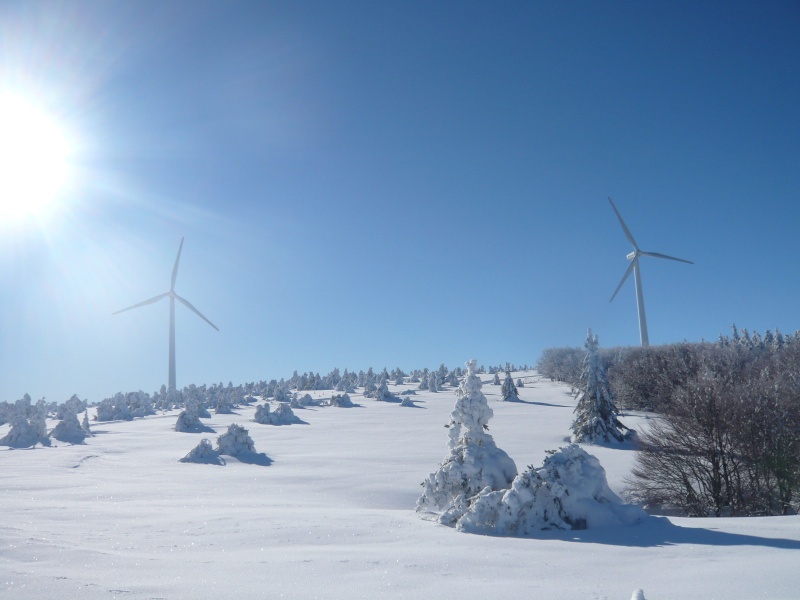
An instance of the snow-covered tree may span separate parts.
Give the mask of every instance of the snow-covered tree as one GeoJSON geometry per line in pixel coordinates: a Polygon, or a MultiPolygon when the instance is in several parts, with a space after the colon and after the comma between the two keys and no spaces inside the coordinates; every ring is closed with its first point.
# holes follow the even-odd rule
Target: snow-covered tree
{"type": "Polygon", "coordinates": [[[517,386],[514,385],[514,381],[511,377],[511,373],[506,370],[506,376],[503,380],[503,387],[500,388],[500,392],[503,396],[503,400],[507,402],[519,402],[519,395],[517,392],[517,386]]]}
{"type": "Polygon", "coordinates": [[[84,413],[83,420],[81,426],[83,430],[87,437],[93,436],[90,426],[88,416],[88,409],[84,413]]]}
{"type": "Polygon", "coordinates": [[[83,444],[86,437],[86,433],[81,426],[76,414],[70,410],[67,410],[62,418],[56,426],[50,433],[50,437],[59,441],[72,444],[83,444]]]}
{"type": "Polygon", "coordinates": [[[187,398],[184,410],[179,415],[176,421],[175,427],[175,431],[180,432],[188,432],[188,433],[213,431],[200,421],[198,402],[194,397],[187,398]]]}
{"type": "Polygon", "coordinates": [[[37,434],[37,429],[33,427],[28,419],[20,414],[16,414],[11,421],[11,427],[8,433],[4,437],[0,439],[0,446],[8,446],[14,448],[25,448],[34,446],[43,441],[37,434]]]}
{"type": "Polygon", "coordinates": [[[494,375],[493,379],[492,384],[496,386],[501,384],[499,377],[499,372],[495,372],[494,375]]]}
{"type": "Polygon", "coordinates": [[[468,372],[457,393],[458,397],[448,425],[449,433],[449,453],[436,471],[430,474],[422,484],[423,492],[417,503],[417,511],[445,510],[463,504],[465,499],[473,496],[483,489],[498,490],[507,488],[517,473],[516,464],[504,451],[498,448],[488,430],[488,422],[494,414],[481,390],[482,385],[477,373],[476,360],[467,362],[468,372]]]}
{"type": "Polygon", "coordinates": [[[255,421],[260,424],[279,425],[286,425],[299,423],[303,423],[294,413],[288,403],[279,403],[277,408],[274,411],[270,412],[269,404],[259,405],[256,410],[255,421]]]}
{"type": "Polygon", "coordinates": [[[571,441],[591,443],[598,442],[623,441],[630,437],[631,433],[617,418],[618,410],[615,405],[612,393],[599,354],[599,346],[597,336],[593,336],[590,328],[585,344],[586,352],[583,369],[580,379],[577,405],[574,411],[576,415],[571,427],[572,431],[571,441]]]}
{"type": "Polygon", "coordinates": [[[334,394],[331,399],[329,405],[333,407],[351,408],[355,406],[351,400],[349,394],[345,393],[343,394],[334,394]]]}
{"type": "Polygon", "coordinates": [[[459,531],[483,534],[525,536],[544,530],[576,530],[607,526],[631,525],[647,519],[645,511],[638,506],[625,504],[608,486],[604,470],[597,459],[574,444],[550,453],[540,468],[531,468],[515,477],[509,489],[496,491],[486,488],[474,497],[463,500],[444,515],[441,521],[454,523],[459,531]]]}
{"type": "Polygon", "coordinates": [[[184,457],[178,460],[181,462],[190,463],[211,464],[224,465],[224,461],[221,459],[220,454],[212,445],[208,439],[202,439],[201,442],[184,457]]]}
{"type": "Polygon", "coordinates": [[[435,372],[432,372],[428,378],[428,390],[431,392],[438,392],[437,380],[437,376],[435,372]]]}
{"type": "Polygon", "coordinates": [[[247,429],[235,423],[229,426],[227,432],[218,437],[218,452],[225,455],[234,456],[242,454],[246,455],[256,452],[254,443],[247,429]]]}

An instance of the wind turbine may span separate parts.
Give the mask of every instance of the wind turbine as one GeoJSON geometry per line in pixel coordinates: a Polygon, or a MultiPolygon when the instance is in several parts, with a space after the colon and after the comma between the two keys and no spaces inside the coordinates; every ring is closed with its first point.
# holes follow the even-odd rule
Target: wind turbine
{"type": "Polygon", "coordinates": [[[185,299],[181,297],[174,291],[184,238],[181,238],[178,252],[172,273],[171,280],[171,286],[169,291],[134,305],[113,313],[113,315],[143,306],[157,302],[165,297],[169,297],[170,303],[169,344],[169,379],[168,388],[169,392],[174,392],[176,388],[175,334],[175,300],[178,300],[201,318],[217,331],[220,331],[211,321],[202,314],[189,302],[185,299]]]}
{"type": "Polygon", "coordinates": [[[629,276],[632,270],[634,275],[638,312],[641,345],[644,347],[649,346],[649,341],[643,297],[639,260],[640,256],[647,256],[672,260],[691,264],[695,264],[691,261],[670,256],[659,253],[642,251],[638,246],[616,207],[609,196],[609,201],[620,223],[627,238],[633,246],[634,250],[627,255],[627,259],[631,261],[619,284],[611,297],[610,302],[614,299],[618,292],[629,276]]]}

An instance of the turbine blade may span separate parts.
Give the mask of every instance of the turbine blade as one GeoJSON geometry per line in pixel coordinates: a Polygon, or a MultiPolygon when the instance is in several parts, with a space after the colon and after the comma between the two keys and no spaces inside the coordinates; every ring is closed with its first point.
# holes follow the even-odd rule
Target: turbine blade
{"type": "Polygon", "coordinates": [[[157,296],[134,305],[112,313],[114,315],[133,309],[149,304],[155,303],[165,297],[169,296],[169,292],[167,292],[157,296]]]}
{"type": "Polygon", "coordinates": [[[632,271],[637,260],[637,258],[634,258],[629,265],[616,289],[610,298],[609,302],[613,301],[613,300],[629,276],[632,271]]]}
{"type": "Polygon", "coordinates": [[[196,314],[205,321],[216,330],[219,331],[219,329],[207,318],[201,313],[189,302],[176,294],[175,293],[175,298],[177,299],[196,314]]]}
{"type": "Polygon", "coordinates": [[[659,253],[649,252],[645,252],[643,251],[639,253],[642,255],[672,260],[686,263],[691,264],[696,264],[691,261],[670,256],[659,253]]]}
{"type": "Polygon", "coordinates": [[[174,291],[178,271],[179,263],[184,239],[182,236],[178,252],[172,273],[171,280],[171,286],[170,291],[174,291]]]}
{"type": "Polygon", "coordinates": [[[619,212],[613,202],[609,196],[609,201],[620,222],[624,232],[627,238],[631,243],[633,245],[634,249],[639,250],[639,248],[632,235],[630,231],[623,220],[619,212]]]}

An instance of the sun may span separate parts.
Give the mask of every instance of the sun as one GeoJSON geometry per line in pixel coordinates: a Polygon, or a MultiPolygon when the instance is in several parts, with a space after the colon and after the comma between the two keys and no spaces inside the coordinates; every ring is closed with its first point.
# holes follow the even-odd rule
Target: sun
{"type": "Polygon", "coordinates": [[[70,175],[71,144],[63,126],[53,117],[33,103],[18,96],[0,93],[0,222],[6,224],[30,217],[44,217],[54,206],[67,183],[70,175]]]}

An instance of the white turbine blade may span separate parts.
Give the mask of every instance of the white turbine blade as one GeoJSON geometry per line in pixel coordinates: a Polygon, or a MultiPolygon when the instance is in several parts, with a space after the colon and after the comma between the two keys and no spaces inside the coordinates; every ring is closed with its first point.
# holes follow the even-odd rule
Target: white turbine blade
{"type": "Polygon", "coordinates": [[[216,330],[219,331],[219,329],[208,319],[201,313],[189,302],[176,294],[175,293],[175,298],[177,299],[196,314],[205,321],[216,330]]]}
{"type": "Polygon", "coordinates": [[[609,201],[620,222],[624,232],[627,238],[631,243],[636,250],[640,250],[634,239],[630,231],[623,220],[619,212],[609,196],[609,201]]]}
{"type": "Polygon", "coordinates": [[[613,300],[629,276],[633,269],[635,263],[637,259],[635,258],[630,264],[613,294],[608,302],[614,301],[613,300]]]}
{"type": "Polygon", "coordinates": [[[648,252],[641,251],[640,253],[641,255],[672,260],[686,263],[691,264],[695,264],[691,261],[674,257],[666,255],[660,253],[648,252]]]}
{"type": "Polygon", "coordinates": [[[170,290],[174,291],[178,270],[179,262],[181,254],[184,239],[182,236],[178,252],[174,266],[171,279],[171,286],[170,290]]]}
{"type": "Polygon", "coordinates": [[[169,296],[169,292],[167,292],[157,296],[134,305],[112,313],[114,315],[133,309],[149,304],[155,303],[165,297],[169,296]]]}

